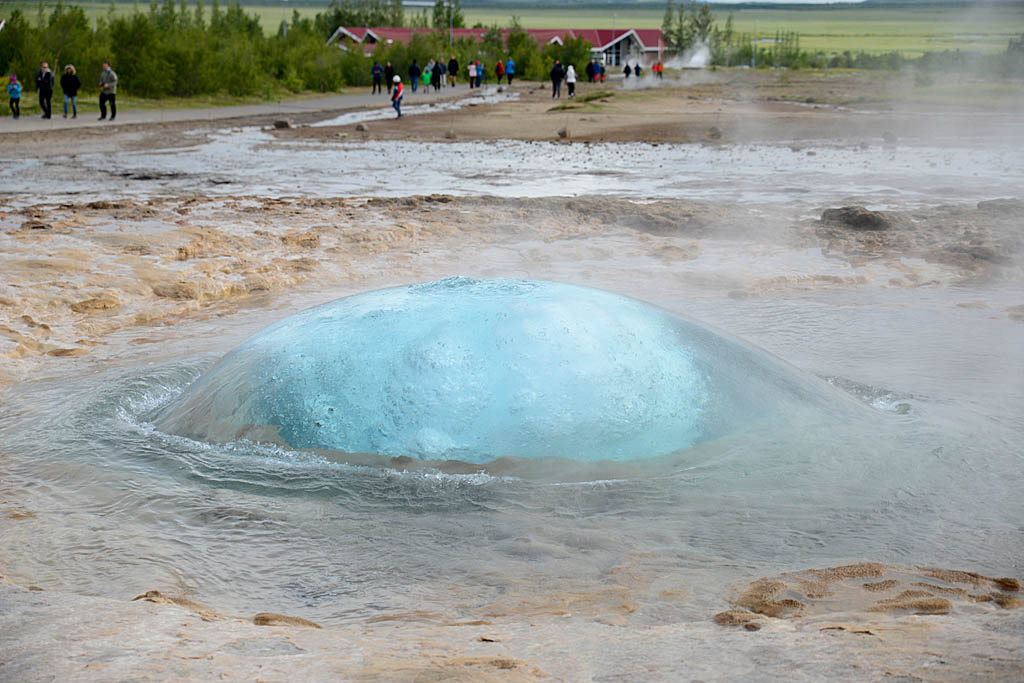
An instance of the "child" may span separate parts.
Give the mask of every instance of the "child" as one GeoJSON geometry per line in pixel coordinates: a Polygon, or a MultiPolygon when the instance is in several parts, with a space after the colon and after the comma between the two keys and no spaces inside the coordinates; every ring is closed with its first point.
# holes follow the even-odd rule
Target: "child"
{"type": "Polygon", "coordinates": [[[18,80],[16,74],[11,74],[8,87],[9,105],[15,120],[20,117],[20,103],[22,86],[18,80]]]}
{"type": "Polygon", "coordinates": [[[397,114],[397,118],[401,118],[402,115],[400,107],[403,94],[403,87],[400,76],[396,75],[393,78],[394,88],[392,98],[392,105],[397,114]]]}

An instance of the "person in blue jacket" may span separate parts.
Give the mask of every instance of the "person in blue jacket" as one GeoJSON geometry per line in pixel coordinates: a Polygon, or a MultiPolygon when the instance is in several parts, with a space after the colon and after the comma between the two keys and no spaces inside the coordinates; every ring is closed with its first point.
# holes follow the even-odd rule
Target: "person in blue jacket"
{"type": "Polygon", "coordinates": [[[373,86],[371,94],[381,93],[383,92],[382,87],[383,68],[376,60],[371,68],[371,72],[373,79],[373,86]]]}
{"type": "Polygon", "coordinates": [[[14,119],[20,118],[20,104],[22,89],[22,84],[17,80],[17,75],[12,73],[9,78],[9,83],[8,87],[9,105],[14,119]]]}
{"type": "Polygon", "coordinates": [[[507,78],[508,85],[511,85],[515,72],[515,64],[511,57],[509,57],[505,64],[505,74],[507,78]]]}

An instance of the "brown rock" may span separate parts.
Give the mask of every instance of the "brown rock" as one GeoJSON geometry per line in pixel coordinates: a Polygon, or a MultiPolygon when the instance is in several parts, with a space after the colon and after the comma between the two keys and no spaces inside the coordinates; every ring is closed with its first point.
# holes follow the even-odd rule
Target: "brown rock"
{"type": "Polygon", "coordinates": [[[276,129],[285,129],[292,128],[293,124],[291,120],[285,119],[275,120],[273,123],[273,127],[276,129]]]}
{"type": "Polygon", "coordinates": [[[152,286],[152,290],[156,296],[165,298],[183,300],[191,300],[198,299],[200,294],[199,288],[195,283],[187,282],[173,282],[171,283],[157,283],[152,286]]]}
{"type": "Polygon", "coordinates": [[[72,311],[76,313],[89,313],[97,311],[108,310],[121,306],[121,302],[115,295],[104,295],[102,296],[88,299],[71,304],[72,311]]]}
{"type": "Polygon", "coordinates": [[[851,230],[864,231],[876,231],[885,230],[891,227],[891,221],[881,213],[869,210],[863,207],[853,206],[847,206],[834,209],[828,209],[823,212],[821,219],[822,223],[838,224],[851,230]]]}
{"type": "Polygon", "coordinates": [[[286,235],[280,238],[285,245],[314,249],[320,247],[320,235],[312,231],[303,233],[286,235]]]}
{"type": "Polygon", "coordinates": [[[254,616],[252,620],[255,625],[262,626],[295,626],[322,629],[322,626],[312,621],[299,617],[295,617],[274,613],[259,613],[254,616]]]}

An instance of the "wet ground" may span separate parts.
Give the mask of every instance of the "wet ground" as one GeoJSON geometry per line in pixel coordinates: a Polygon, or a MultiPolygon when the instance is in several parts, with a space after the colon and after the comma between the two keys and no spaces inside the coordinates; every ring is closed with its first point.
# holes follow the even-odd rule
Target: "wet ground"
{"type": "MultiPolygon", "coordinates": [[[[1024,165],[1011,116],[998,113],[1000,135],[909,134],[864,136],[864,113],[830,112],[809,129],[831,135],[790,135],[806,106],[761,121],[762,139],[678,141],[616,143],[465,139],[483,112],[533,104],[525,100],[420,116],[420,139],[389,140],[394,123],[338,121],[315,129],[197,126],[169,137],[126,129],[120,149],[100,153],[87,141],[70,156],[8,155],[0,227],[0,352],[3,356],[0,570],[18,585],[1,591],[3,666],[16,677],[157,678],[321,676],[511,678],[754,678],[1017,677],[1021,671],[1022,612],[1012,578],[1021,576],[1020,423],[1024,372],[1020,252],[1024,165]],[[346,468],[291,452],[187,442],[154,432],[145,416],[243,338],[284,315],[345,294],[457,274],[547,279],[603,287],[701,320],[762,348],[857,403],[864,417],[797,434],[757,429],[674,475],[549,486],[521,479],[346,468]],[[267,611],[312,620],[323,630],[262,616],[267,611]],[[30,193],[46,182],[46,199],[30,193]]],[[[721,125],[714,104],[692,131],[721,125]]]]}

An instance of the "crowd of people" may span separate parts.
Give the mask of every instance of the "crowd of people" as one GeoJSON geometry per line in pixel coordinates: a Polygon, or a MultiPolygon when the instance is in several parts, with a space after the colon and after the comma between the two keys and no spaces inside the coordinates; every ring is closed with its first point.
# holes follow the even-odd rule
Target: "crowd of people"
{"type": "MultiPolygon", "coordinates": [[[[443,59],[430,59],[426,65],[420,66],[417,59],[413,59],[408,71],[412,91],[417,92],[419,85],[437,92],[443,87],[456,87],[461,67],[453,54],[446,63],[443,59]]],[[[374,61],[371,71],[373,82],[371,94],[382,93],[385,82],[398,118],[402,116],[400,109],[403,87],[401,77],[396,73],[390,61],[382,67],[378,61],[374,61]]],[[[552,99],[560,99],[563,81],[566,86],[568,97],[574,98],[578,76],[574,64],[563,65],[560,60],[556,60],[549,73],[552,83],[552,99]]],[[[473,60],[466,68],[469,88],[480,88],[483,82],[487,80],[488,68],[479,60],[473,60]]],[[[510,86],[515,76],[515,64],[510,56],[506,61],[496,61],[493,70],[497,83],[502,83],[505,78],[510,86]]],[[[595,58],[590,60],[584,69],[588,83],[605,83],[606,66],[595,58]]],[[[643,70],[639,63],[632,65],[626,63],[623,68],[624,78],[641,77],[643,70]]],[[[650,67],[657,78],[663,78],[663,64],[659,62],[650,67]]]]}
{"type": "MultiPolygon", "coordinates": [[[[98,83],[100,87],[99,105],[100,109],[100,120],[107,120],[107,108],[109,104],[110,114],[109,120],[113,121],[116,116],[116,100],[117,76],[108,62],[104,62],[98,83]]],[[[35,82],[42,119],[52,119],[52,99],[57,81],[47,62],[43,60],[35,76],[35,82]]],[[[64,67],[59,83],[64,98],[63,117],[68,119],[69,105],[72,119],[77,118],[77,95],[83,85],[73,64],[69,64],[64,67]]],[[[9,107],[14,119],[19,119],[21,115],[21,102],[23,91],[23,86],[16,73],[12,73],[9,77],[8,87],[9,107]]]]}

